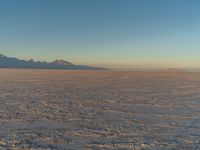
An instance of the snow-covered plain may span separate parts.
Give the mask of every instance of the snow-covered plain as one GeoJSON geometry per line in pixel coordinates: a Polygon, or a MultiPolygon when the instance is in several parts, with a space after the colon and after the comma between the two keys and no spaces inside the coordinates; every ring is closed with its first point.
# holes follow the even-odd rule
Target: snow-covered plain
{"type": "Polygon", "coordinates": [[[128,72],[106,71],[72,71],[50,70],[28,70],[0,69],[0,149],[73,149],[110,149],[157,150],[196,150],[200,149],[200,73],[168,72],[128,72]]]}

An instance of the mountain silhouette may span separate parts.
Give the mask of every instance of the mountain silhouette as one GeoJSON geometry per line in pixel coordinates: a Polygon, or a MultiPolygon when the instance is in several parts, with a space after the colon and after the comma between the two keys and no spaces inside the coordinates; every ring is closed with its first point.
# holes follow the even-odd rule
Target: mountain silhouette
{"type": "Polygon", "coordinates": [[[107,70],[104,68],[99,67],[95,67],[80,65],[75,65],[70,62],[63,60],[56,60],[52,62],[38,61],[34,61],[33,59],[27,60],[29,61],[23,60],[21,60],[17,58],[13,57],[8,57],[4,55],[0,54],[0,68],[22,68],[39,69],[60,69],[77,70],[107,70]]]}

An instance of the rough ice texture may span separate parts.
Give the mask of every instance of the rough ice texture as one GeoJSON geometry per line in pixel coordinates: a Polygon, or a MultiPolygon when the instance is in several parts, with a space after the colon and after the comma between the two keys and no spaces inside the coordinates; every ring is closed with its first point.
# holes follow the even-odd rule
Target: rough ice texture
{"type": "Polygon", "coordinates": [[[87,150],[94,149],[122,149],[145,150],[167,150],[178,149],[185,150],[200,149],[200,73],[166,72],[134,72],[90,71],[33,70],[28,70],[0,69],[0,149],[32,149],[83,149],[87,150]]]}

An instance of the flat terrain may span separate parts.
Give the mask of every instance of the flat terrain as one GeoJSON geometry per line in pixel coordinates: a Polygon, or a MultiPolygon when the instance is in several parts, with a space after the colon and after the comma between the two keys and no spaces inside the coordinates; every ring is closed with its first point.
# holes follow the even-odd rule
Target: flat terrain
{"type": "Polygon", "coordinates": [[[200,73],[166,72],[134,72],[100,71],[69,71],[47,70],[30,70],[0,69],[0,149],[61,149],[89,149],[122,149],[145,150],[196,150],[200,149],[200,73]]]}

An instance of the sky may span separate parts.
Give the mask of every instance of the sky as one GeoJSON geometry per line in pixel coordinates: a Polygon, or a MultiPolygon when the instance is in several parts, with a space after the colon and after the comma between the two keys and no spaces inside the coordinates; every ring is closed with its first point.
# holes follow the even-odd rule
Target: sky
{"type": "Polygon", "coordinates": [[[72,62],[76,64],[116,67],[123,67],[127,68],[136,67],[169,67],[188,67],[195,68],[200,67],[200,0],[0,0],[0,53],[10,56],[14,56],[23,59],[28,59],[32,58],[38,60],[51,61],[55,59],[64,59],[72,62]]]}

